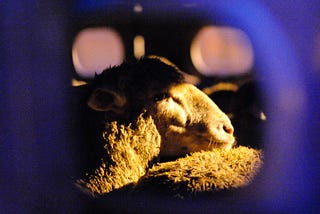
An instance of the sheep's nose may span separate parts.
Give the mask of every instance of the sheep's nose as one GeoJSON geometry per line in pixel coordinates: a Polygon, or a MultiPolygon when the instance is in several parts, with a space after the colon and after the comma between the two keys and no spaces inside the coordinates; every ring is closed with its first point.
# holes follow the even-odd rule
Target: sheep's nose
{"type": "Polygon", "coordinates": [[[203,123],[196,124],[191,127],[195,128],[198,132],[205,133],[211,133],[211,132],[215,133],[226,134],[233,135],[234,131],[234,127],[232,125],[230,121],[220,121],[222,122],[217,122],[215,125],[211,126],[207,124],[203,123]]]}
{"type": "Polygon", "coordinates": [[[228,134],[233,135],[234,131],[234,129],[230,121],[226,120],[227,121],[222,121],[218,124],[217,128],[220,133],[224,133],[228,134]]]}
{"type": "Polygon", "coordinates": [[[230,124],[225,124],[223,125],[223,129],[226,133],[231,134],[235,133],[234,132],[234,129],[232,125],[230,124]]]}

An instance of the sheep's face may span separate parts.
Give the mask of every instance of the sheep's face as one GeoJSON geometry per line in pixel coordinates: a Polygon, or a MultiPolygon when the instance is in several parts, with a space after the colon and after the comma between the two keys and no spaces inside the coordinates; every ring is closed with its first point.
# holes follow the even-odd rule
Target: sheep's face
{"type": "Polygon", "coordinates": [[[178,157],[193,152],[215,148],[230,149],[234,143],[233,128],[229,119],[215,104],[208,96],[194,86],[183,81],[183,77],[179,71],[175,68],[155,59],[145,59],[133,65],[123,65],[109,69],[104,72],[96,78],[92,94],[88,101],[88,105],[95,110],[104,111],[107,119],[116,120],[131,120],[144,111],[151,115],[161,136],[161,143],[160,156],[178,157]]]}
{"type": "Polygon", "coordinates": [[[191,84],[183,83],[171,86],[168,90],[157,95],[155,97],[154,103],[148,106],[148,110],[154,119],[155,123],[162,138],[161,145],[160,155],[165,156],[181,156],[195,151],[208,150],[215,148],[230,149],[234,143],[233,131],[233,127],[228,117],[201,91],[191,84]]]}

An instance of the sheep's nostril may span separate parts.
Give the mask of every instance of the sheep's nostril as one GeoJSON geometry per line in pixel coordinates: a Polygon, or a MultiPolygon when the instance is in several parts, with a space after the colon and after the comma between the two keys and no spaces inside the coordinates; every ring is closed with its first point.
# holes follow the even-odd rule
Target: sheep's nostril
{"type": "Polygon", "coordinates": [[[226,133],[231,134],[233,134],[234,130],[232,126],[223,125],[223,129],[226,133]]]}

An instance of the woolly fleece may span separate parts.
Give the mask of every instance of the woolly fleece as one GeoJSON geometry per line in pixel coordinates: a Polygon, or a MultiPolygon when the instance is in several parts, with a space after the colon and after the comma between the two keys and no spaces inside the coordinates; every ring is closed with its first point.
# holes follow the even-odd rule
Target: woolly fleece
{"type": "Polygon", "coordinates": [[[164,162],[160,162],[158,157],[160,150],[160,136],[151,117],[143,114],[133,123],[126,125],[120,124],[114,121],[106,125],[106,130],[103,134],[104,142],[99,142],[104,144],[105,156],[101,160],[101,165],[91,174],[82,179],[78,180],[77,184],[88,191],[93,195],[101,195],[109,193],[115,190],[123,190],[129,193],[146,192],[150,191],[155,192],[163,192],[182,197],[194,195],[198,193],[214,192],[222,190],[233,189],[246,186],[250,183],[258,172],[262,165],[263,156],[261,151],[246,147],[240,146],[227,151],[219,149],[214,149],[210,151],[197,152],[175,160],[164,162]]]}

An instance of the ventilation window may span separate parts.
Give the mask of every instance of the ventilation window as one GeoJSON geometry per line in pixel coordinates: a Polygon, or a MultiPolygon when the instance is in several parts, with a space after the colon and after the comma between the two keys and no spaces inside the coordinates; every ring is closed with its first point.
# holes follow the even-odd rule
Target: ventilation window
{"type": "Polygon", "coordinates": [[[113,29],[107,28],[89,28],[81,31],[76,37],[73,45],[72,54],[73,63],[76,71],[81,77],[86,78],[92,78],[95,73],[100,73],[108,67],[121,64],[124,59],[124,48],[122,40],[120,36],[113,29]]]}
{"type": "Polygon", "coordinates": [[[244,32],[236,28],[226,27],[206,26],[199,31],[192,42],[190,52],[192,63],[199,72],[207,76],[223,76],[240,75],[249,72],[253,65],[254,56],[252,46],[248,37],[244,32]]]}

